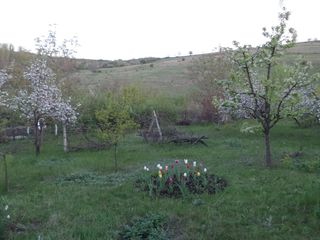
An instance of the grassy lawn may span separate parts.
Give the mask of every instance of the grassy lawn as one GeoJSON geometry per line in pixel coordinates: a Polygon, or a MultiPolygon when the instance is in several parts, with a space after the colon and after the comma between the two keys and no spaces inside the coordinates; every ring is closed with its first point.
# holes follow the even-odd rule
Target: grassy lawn
{"type": "MultiPolygon", "coordinates": [[[[201,145],[147,144],[140,138],[134,135],[127,137],[119,146],[119,159],[120,171],[115,173],[113,169],[113,150],[63,153],[61,140],[48,135],[41,154],[37,159],[33,152],[31,139],[16,141],[4,146],[16,151],[8,157],[8,164],[10,191],[2,194],[9,204],[11,226],[15,230],[10,232],[10,239],[117,239],[119,231],[135,217],[142,217],[149,213],[162,214],[168,219],[166,227],[169,233],[169,239],[320,239],[320,181],[319,177],[320,165],[320,127],[300,129],[290,122],[285,122],[279,124],[272,132],[272,149],[275,166],[271,169],[266,169],[263,164],[263,137],[258,135],[246,135],[239,132],[239,124],[194,126],[181,128],[180,130],[208,136],[208,147],[201,145]],[[145,192],[139,192],[133,185],[134,181],[143,170],[144,164],[151,167],[160,162],[185,158],[204,162],[210,172],[226,178],[229,185],[225,190],[214,195],[205,194],[192,196],[182,199],[152,198],[145,192]],[[318,163],[317,167],[309,169],[300,164],[282,166],[280,161],[284,156],[300,150],[303,155],[291,160],[296,163],[318,163]]],[[[3,190],[3,169],[1,164],[0,173],[0,186],[3,190]]]]}

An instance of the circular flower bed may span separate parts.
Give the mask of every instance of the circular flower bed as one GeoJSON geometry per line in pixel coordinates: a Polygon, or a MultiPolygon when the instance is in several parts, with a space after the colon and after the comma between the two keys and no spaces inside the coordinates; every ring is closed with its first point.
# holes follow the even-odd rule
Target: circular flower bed
{"type": "Polygon", "coordinates": [[[186,159],[182,160],[176,160],[169,164],[165,165],[158,164],[154,170],[144,165],[144,172],[140,178],[136,181],[136,185],[140,190],[149,192],[150,196],[182,197],[188,194],[200,194],[204,193],[213,194],[224,189],[227,185],[226,180],[211,173],[208,170],[201,162],[200,164],[195,161],[190,161],[186,159]]]}

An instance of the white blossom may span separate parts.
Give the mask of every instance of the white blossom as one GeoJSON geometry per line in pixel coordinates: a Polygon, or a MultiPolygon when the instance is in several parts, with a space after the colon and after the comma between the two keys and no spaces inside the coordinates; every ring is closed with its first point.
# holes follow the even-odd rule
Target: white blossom
{"type": "MultiPolygon", "coordinates": [[[[5,70],[0,70],[0,90],[4,84],[8,81],[8,75],[5,70]]],[[[6,92],[1,90],[0,93],[0,105],[6,105],[5,96],[6,98],[7,94],[6,92]]]]}
{"type": "Polygon", "coordinates": [[[72,107],[70,98],[65,100],[62,95],[61,91],[56,84],[56,77],[52,70],[47,65],[47,61],[42,58],[35,60],[27,69],[24,74],[25,79],[29,82],[29,87],[25,90],[21,90],[17,96],[13,100],[12,108],[21,112],[22,116],[32,121],[37,120],[34,124],[38,124],[38,120],[41,118],[51,118],[64,123],[74,123],[77,119],[77,114],[74,108],[72,107]]]}

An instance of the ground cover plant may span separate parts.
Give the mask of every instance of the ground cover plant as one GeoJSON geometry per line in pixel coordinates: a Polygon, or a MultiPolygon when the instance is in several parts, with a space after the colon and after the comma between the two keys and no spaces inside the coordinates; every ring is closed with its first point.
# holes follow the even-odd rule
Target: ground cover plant
{"type": "Polygon", "coordinates": [[[167,220],[165,216],[160,214],[148,214],[147,216],[134,218],[130,224],[126,225],[125,224],[123,228],[120,232],[119,235],[119,239],[146,239],[163,240],[168,239],[168,235],[165,230],[165,225],[167,224],[167,220]]]}
{"type": "MultiPolygon", "coordinates": [[[[320,158],[319,125],[308,128],[300,128],[293,122],[285,121],[276,126],[272,133],[275,167],[268,169],[264,168],[263,143],[259,134],[243,134],[239,130],[243,123],[223,125],[198,125],[179,128],[183,131],[208,135],[208,147],[197,145],[147,144],[139,137],[133,134],[125,138],[119,146],[119,171],[114,174],[113,150],[69,152],[63,153],[61,137],[47,136],[40,155],[35,158],[31,139],[19,140],[0,145],[8,150],[21,149],[7,157],[9,184],[9,193],[4,192],[4,170],[0,167],[0,188],[9,206],[10,216],[10,228],[6,228],[9,239],[117,239],[126,225],[133,229],[140,229],[132,224],[135,218],[143,219],[150,214],[163,215],[170,223],[162,228],[173,239],[317,239],[320,233],[320,188],[319,171],[305,171],[305,169],[282,165],[285,155],[300,151],[299,161],[307,164],[320,158]],[[204,161],[208,172],[225,177],[228,181],[228,187],[217,194],[192,194],[185,198],[152,198],[145,192],[138,191],[134,186],[135,181],[143,171],[143,167],[155,166],[159,163],[164,167],[168,159],[179,159],[196,159],[198,164],[204,161]]],[[[78,136],[71,136],[71,141],[78,136]]]]}

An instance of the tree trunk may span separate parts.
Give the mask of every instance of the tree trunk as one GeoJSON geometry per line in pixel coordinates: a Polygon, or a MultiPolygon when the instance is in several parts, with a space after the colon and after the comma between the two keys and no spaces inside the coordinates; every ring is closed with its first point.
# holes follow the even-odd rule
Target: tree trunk
{"type": "Polygon", "coordinates": [[[67,128],[65,122],[63,125],[63,140],[64,152],[67,152],[68,151],[68,147],[67,132],[67,128]]]}
{"type": "Polygon", "coordinates": [[[5,188],[5,192],[8,192],[9,190],[8,176],[7,165],[6,156],[4,153],[3,157],[4,165],[4,172],[5,188]]]}
{"type": "Polygon", "coordinates": [[[55,125],[55,136],[59,135],[58,134],[58,127],[56,123],[55,125]]]}
{"type": "Polygon", "coordinates": [[[298,126],[299,127],[301,127],[301,124],[298,119],[294,117],[295,118],[293,118],[296,123],[298,126]]]}
{"type": "Polygon", "coordinates": [[[118,169],[117,158],[117,144],[118,143],[114,144],[114,154],[115,168],[116,173],[118,169]]]}
{"type": "Polygon", "coordinates": [[[41,144],[39,131],[40,131],[38,127],[38,122],[36,122],[34,128],[35,126],[35,132],[34,130],[35,134],[34,133],[35,141],[35,147],[36,155],[37,157],[40,153],[40,144],[41,144]]]}
{"type": "Polygon", "coordinates": [[[270,129],[265,129],[264,133],[265,145],[265,157],[266,165],[267,167],[271,167],[272,165],[271,153],[270,140],[270,129]]]}

